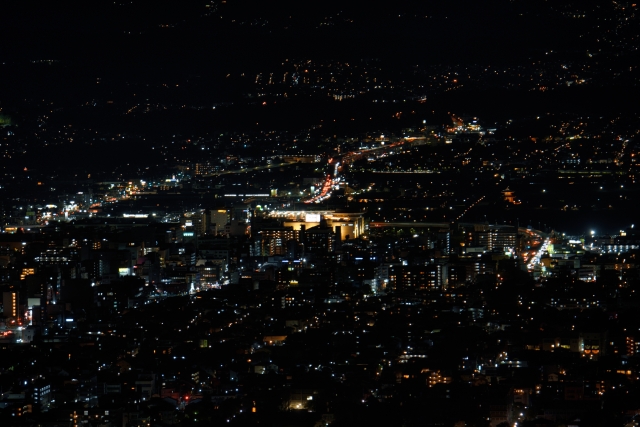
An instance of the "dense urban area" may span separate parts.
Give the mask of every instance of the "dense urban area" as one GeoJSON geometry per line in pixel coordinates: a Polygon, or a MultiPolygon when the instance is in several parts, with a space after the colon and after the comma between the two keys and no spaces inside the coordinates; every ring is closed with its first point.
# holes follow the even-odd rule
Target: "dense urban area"
{"type": "Polygon", "coordinates": [[[259,2],[223,0],[153,8],[122,1],[68,8],[49,5],[35,11],[13,2],[0,19],[0,36],[20,35],[0,56],[0,205],[0,425],[138,427],[179,425],[536,427],[541,426],[639,426],[640,418],[640,289],[640,185],[635,181],[640,165],[639,61],[638,6],[630,1],[577,1],[491,0],[482,5],[459,0],[439,6],[404,2],[378,9],[326,4],[313,11],[287,0],[278,9],[259,2]]]}

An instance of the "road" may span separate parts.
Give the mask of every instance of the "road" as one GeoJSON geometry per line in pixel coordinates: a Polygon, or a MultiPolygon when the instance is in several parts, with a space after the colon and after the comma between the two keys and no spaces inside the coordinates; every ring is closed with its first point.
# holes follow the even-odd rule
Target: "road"
{"type": "Polygon", "coordinates": [[[331,187],[339,181],[340,165],[347,165],[352,162],[361,158],[370,153],[381,150],[386,150],[400,146],[405,142],[401,140],[387,145],[369,149],[349,152],[329,159],[327,163],[329,168],[333,167],[333,176],[330,174],[327,175],[324,181],[320,192],[314,196],[304,201],[305,204],[315,203],[319,203],[331,197],[331,187]]]}
{"type": "Polygon", "coordinates": [[[203,178],[210,177],[214,177],[222,175],[231,174],[237,174],[268,169],[270,169],[282,167],[295,165],[299,165],[299,163],[292,163],[289,162],[285,163],[273,164],[257,166],[254,167],[235,170],[222,171],[218,173],[202,175],[203,178]]]}

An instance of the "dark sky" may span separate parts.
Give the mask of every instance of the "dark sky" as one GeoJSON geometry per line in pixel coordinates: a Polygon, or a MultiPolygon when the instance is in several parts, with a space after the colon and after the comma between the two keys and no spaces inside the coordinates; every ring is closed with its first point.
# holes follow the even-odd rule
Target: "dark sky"
{"type": "Polygon", "coordinates": [[[537,50],[574,47],[581,41],[579,36],[592,22],[565,19],[558,5],[572,3],[564,0],[554,1],[554,9],[546,2],[530,0],[440,1],[397,1],[375,4],[365,8],[352,2],[300,1],[263,1],[229,0],[225,3],[200,1],[180,2],[160,2],[151,6],[146,2],[97,1],[87,2],[43,2],[19,1],[3,2],[0,26],[3,45],[0,57],[27,59],[53,58],[80,61],[127,61],[134,57],[152,60],[189,60],[196,64],[206,55],[219,60],[252,58],[262,60],[291,56],[326,57],[369,56],[416,61],[463,60],[498,60],[529,55],[537,50]]]}
{"type": "Polygon", "coordinates": [[[613,2],[589,0],[489,0],[477,1],[459,0],[374,2],[363,7],[355,2],[338,1],[264,1],[250,0],[206,1],[202,0],[149,3],[132,1],[51,2],[10,0],[3,2],[0,18],[0,79],[6,83],[0,102],[8,106],[21,99],[55,99],[60,102],[109,97],[125,88],[132,94],[143,86],[169,82],[184,82],[196,75],[208,87],[198,88],[196,96],[208,91],[225,100],[244,90],[228,86],[227,74],[266,72],[287,59],[353,61],[375,59],[389,72],[405,70],[414,65],[450,64],[519,65],[552,58],[546,54],[554,51],[553,60],[585,59],[587,50],[607,49],[601,40],[603,34],[624,34],[615,27],[613,2]],[[57,60],[52,66],[32,64],[37,60],[57,60]],[[100,77],[102,86],[95,85],[100,77]]]}

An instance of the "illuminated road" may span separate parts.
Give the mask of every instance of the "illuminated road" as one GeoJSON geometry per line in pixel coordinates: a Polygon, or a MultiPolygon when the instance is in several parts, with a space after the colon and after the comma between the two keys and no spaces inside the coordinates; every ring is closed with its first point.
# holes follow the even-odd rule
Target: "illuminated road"
{"type": "Polygon", "coordinates": [[[548,247],[550,243],[550,238],[546,237],[537,253],[534,255],[528,263],[527,266],[530,271],[534,269],[536,265],[540,264],[541,257],[548,251],[548,247]]]}
{"type": "Polygon", "coordinates": [[[319,193],[309,199],[305,200],[304,203],[319,203],[327,199],[331,196],[331,188],[340,181],[339,175],[340,165],[347,165],[356,160],[360,159],[366,155],[379,150],[385,150],[403,145],[405,141],[398,141],[388,145],[364,150],[350,152],[330,159],[328,161],[328,165],[329,167],[333,166],[333,177],[329,173],[326,177],[319,193]]]}
{"type": "Polygon", "coordinates": [[[210,177],[214,177],[227,174],[237,174],[249,172],[269,169],[282,167],[295,165],[299,165],[299,163],[293,162],[287,162],[289,163],[284,163],[264,165],[241,169],[235,170],[222,171],[217,173],[211,174],[202,175],[203,178],[210,177]]]}
{"type": "Polygon", "coordinates": [[[333,183],[333,179],[332,179],[331,175],[327,175],[324,182],[320,193],[313,197],[304,201],[304,203],[318,203],[325,199],[329,197],[331,187],[333,183]]]}

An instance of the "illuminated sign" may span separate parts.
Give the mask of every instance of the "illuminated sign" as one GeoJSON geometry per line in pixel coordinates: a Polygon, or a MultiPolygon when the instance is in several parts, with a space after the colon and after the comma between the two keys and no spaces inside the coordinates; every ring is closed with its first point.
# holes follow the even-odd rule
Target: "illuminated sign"
{"type": "Polygon", "coordinates": [[[305,222],[318,223],[320,222],[321,218],[320,214],[306,214],[305,217],[305,222]]]}

